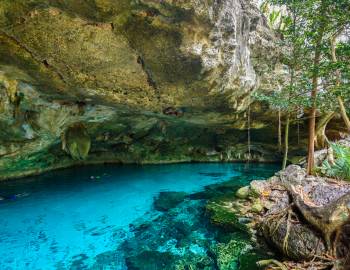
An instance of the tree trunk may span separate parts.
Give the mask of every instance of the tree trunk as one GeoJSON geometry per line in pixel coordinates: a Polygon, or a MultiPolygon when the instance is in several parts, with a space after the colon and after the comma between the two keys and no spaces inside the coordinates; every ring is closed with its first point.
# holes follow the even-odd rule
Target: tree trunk
{"type": "Polygon", "coordinates": [[[307,222],[319,230],[323,234],[328,250],[332,252],[332,248],[336,248],[337,243],[332,241],[332,237],[334,233],[339,233],[343,225],[347,224],[350,220],[350,191],[338,199],[324,206],[320,207],[309,203],[310,200],[304,192],[302,188],[295,187],[289,183],[285,183],[286,188],[292,197],[294,203],[307,222]]]}
{"type": "Polygon", "coordinates": [[[341,97],[339,95],[338,98],[338,102],[340,109],[341,115],[344,121],[349,133],[350,133],[350,121],[348,116],[347,115],[345,106],[341,97]]]}
{"type": "MultiPolygon", "coordinates": [[[[342,100],[341,96],[338,96],[337,98],[340,109],[340,112],[346,126],[348,130],[349,133],[350,131],[350,121],[348,116],[347,115],[343,100],[342,100]]],[[[337,35],[336,35],[331,38],[331,52],[333,64],[337,62],[336,51],[336,41],[337,35]]],[[[336,70],[336,86],[340,86],[341,82],[341,75],[339,70],[336,70]]]]}
{"type": "Polygon", "coordinates": [[[325,134],[326,128],[329,122],[332,120],[336,113],[334,112],[329,112],[320,119],[317,126],[315,134],[315,143],[317,148],[324,148],[325,146],[326,136],[325,134]]]}
{"type": "MultiPolygon", "coordinates": [[[[309,128],[308,151],[308,159],[307,174],[310,175],[312,174],[314,167],[314,152],[315,146],[314,142],[315,134],[315,127],[316,117],[317,103],[316,105],[318,89],[319,69],[321,54],[321,49],[322,41],[324,34],[325,23],[324,18],[319,29],[318,28],[319,33],[316,42],[315,53],[313,67],[314,68],[312,78],[312,89],[311,94],[312,106],[309,115],[309,128]]],[[[323,16],[324,11],[321,6],[322,10],[320,15],[323,16]]]]}
{"type": "Polygon", "coordinates": [[[282,169],[284,170],[286,168],[288,156],[289,140],[289,134],[290,118],[290,114],[288,113],[286,117],[286,122],[284,138],[285,139],[284,146],[284,155],[282,169]]]}

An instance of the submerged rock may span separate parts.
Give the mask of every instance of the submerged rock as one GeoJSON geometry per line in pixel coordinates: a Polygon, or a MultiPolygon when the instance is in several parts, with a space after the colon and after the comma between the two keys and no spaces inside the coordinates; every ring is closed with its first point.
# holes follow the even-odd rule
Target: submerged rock
{"type": "Polygon", "coordinates": [[[224,202],[219,202],[212,201],[214,202],[209,202],[206,206],[207,211],[210,219],[213,224],[227,231],[231,231],[240,230],[246,232],[250,231],[247,225],[251,219],[243,218],[239,215],[239,211],[237,211],[228,205],[224,202]]]}
{"type": "Polygon", "coordinates": [[[172,263],[176,258],[173,254],[169,252],[147,251],[143,251],[138,254],[134,256],[130,256],[126,258],[126,264],[129,270],[144,270],[157,269],[172,270],[174,269],[172,263]]]}
{"type": "MultiPolygon", "coordinates": [[[[254,249],[248,234],[244,233],[245,229],[240,230],[232,223],[234,215],[228,208],[213,202],[223,195],[226,199],[234,197],[234,192],[228,188],[224,194],[224,188],[232,185],[231,181],[212,185],[199,193],[187,195],[187,199],[171,207],[166,207],[167,211],[158,212],[156,216],[147,220],[143,219],[133,224],[133,237],[127,238],[120,249],[126,257],[126,263],[129,269],[137,270],[141,269],[204,270],[256,270],[255,260],[259,259],[261,255],[257,255],[258,249],[254,249]],[[204,198],[212,198],[208,205],[204,198]],[[216,222],[220,223],[219,227],[211,225],[216,222]],[[211,218],[211,222],[208,221],[208,213],[211,218]],[[214,194],[213,190],[221,191],[214,194]]],[[[164,198],[181,195],[186,195],[176,192],[163,194],[164,198]]],[[[244,220],[236,221],[240,226],[244,226],[244,220]]],[[[265,250],[261,250],[261,254],[265,254],[265,250]]],[[[244,181],[246,185],[248,180],[244,178],[244,181]]]]}
{"type": "Polygon", "coordinates": [[[216,255],[217,266],[219,270],[236,270],[240,269],[240,256],[248,252],[253,247],[246,242],[238,240],[231,240],[230,242],[226,244],[224,243],[220,243],[215,246],[212,250],[216,255]]]}
{"type": "Polygon", "coordinates": [[[237,190],[236,195],[237,197],[241,199],[245,199],[248,198],[250,190],[249,186],[245,186],[247,187],[243,187],[237,190]]]}
{"type": "Polygon", "coordinates": [[[161,211],[167,211],[177,206],[177,205],[185,200],[187,194],[184,192],[161,192],[158,196],[154,201],[154,206],[156,210],[161,211]]]}
{"type": "Polygon", "coordinates": [[[215,263],[212,257],[208,256],[208,248],[215,239],[215,232],[210,230],[207,226],[208,224],[204,218],[203,201],[186,200],[181,203],[156,217],[150,221],[144,221],[134,224],[134,237],[126,240],[122,249],[126,256],[127,265],[133,269],[205,269],[209,270],[214,268],[215,263]]]}

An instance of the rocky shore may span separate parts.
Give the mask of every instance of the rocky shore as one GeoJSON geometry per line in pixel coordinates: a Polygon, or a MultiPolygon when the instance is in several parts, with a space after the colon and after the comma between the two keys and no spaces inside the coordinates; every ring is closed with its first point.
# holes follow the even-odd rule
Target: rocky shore
{"type": "Polygon", "coordinates": [[[350,183],[323,177],[307,175],[305,169],[297,165],[292,165],[265,181],[252,181],[249,186],[242,187],[236,193],[236,198],[209,202],[206,209],[211,213],[211,222],[223,227],[230,227],[248,232],[257,244],[267,244],[279,253],[276,258],[280,257],[279,261],[273,259],[259,262],[260,266],[270,269],[273,265],[279,269],[349,269],[349,247],[350,234],[349,215],[349,203],[350,183]]]}

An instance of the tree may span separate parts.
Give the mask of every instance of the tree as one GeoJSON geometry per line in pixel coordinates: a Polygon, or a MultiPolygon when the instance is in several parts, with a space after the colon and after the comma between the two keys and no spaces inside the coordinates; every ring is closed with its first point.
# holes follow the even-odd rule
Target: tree
{"type": "Polygon", "coordinates": [[[327,23],[327,15],[326,17],[327,9],[327,0],[322,0],[317,11],[316,10],[317,15],[313,19],[312,24],[314,24],[314,31],[316,31],[316,34],[309,33],[310,40],[313,44],[314,56],[313,63],[312,78],[311,101],[312,104],[309,115],[309,127],[308,152],[307,173],[312,174],[314,167],[315,136],[316,116],[317,104],[317,100],[319,73],[321,59],[322,49],[322,43],[326,31],[327,23]]]}
{"type": "MultiPolygon", "coordinates": [[[[345,106],[340,92],[338,95],[337,93],[337,98],[340,110],[341,115],[343,119],[348,131],[350,132],[350,121],[346,111],[346,107],[345,106]]],[[[333,65],[338,63],[336,49],[337,38],[343,31],[341,30],[337,32],[332,36],[330,41],[331,45],[331,53],[333,65]]],[[[335,71],[336,80],[335,87],[341,91],[347,89],[342,89],[341,86],[342,86],[341,71],[338,67],[335,71]]]]}
{"type": "MultiPolygon", "coordinates": [[[[291,5],[286,7],[288,13],[285,15],[280,11],[273,10],[269,16],[269,23],[271,26],[276,25],[276,29],[282,38],[281,47],[290,49],[282,53],[282,61],[288,68],[288,79],[283,77],[283,81],[281,84],[282,88],[268,94],[260,94],[255,96],[259,99],[266,101],[274,108],[278,109],[279,119],[279,126],[278,131],[279,145],[281,140],[281,132],[280,121],[281,111],[285,116],[284,145],[284,152],[282,165],[282,169],[286,168],[288,157],[290,120],[292,115],[297,113],[300,107],[298,102],[294,102],[303,96],[299,91],[299,89],[296,83],[296,78],[298,75],[299,64],[302,54],[301,45],[304,41],[299,38],[299,31],[298,27],[300,27],[299,16],[301,6],[295,1],[291,5]]],[[[277,1],[268,1],[263,3],[262,8],[263,12],[270,12],[268,6],[269,2],[273,4],[277,1]]]]}
{"type": "MultiPolygon", "coordinates": [[[[350,14],[350,5],[349,0],[268,0],[267,2],[281,9],[286,10],[286,15],[279,16],[283,23],[278,24],[274,20],[273,25],[280,25],[278,30],[282,35],[284,44],[286,48],[290,47],[293,53],[286,53],[291,57],[285,63],[288,67],[290,71],[290,82],[288,94],[282,98],[287,104],[289,109],[285,111],[286,115],[286,123],[289,124],[289,117],[295,108],[293,104],[295,97],[304,94],[297,106],[302,106],[304,110],[308,112],[309,123],[308,136],[308,166],[307,171],[309,175],[313,172],[314,164],[314,155],[316,134],[324,134],[327,123],[334,117],[336,108],[334,104],[338,104],[342,116],[347,126],[349,124],[343,100],[345,93],[349,91],[343,82],[347,80],[342,79],[343,74],[347,75],[349,72],[349,66],[337,59],[337,53],[334,36],[339,30],[349,26],[350,14]],[[319,122],[316,130],[316,120],[317,112],[322,112],[322,108],[327,108],[328,111],[319,122]],[[333,42],[329,46],[329,38],[333,36],[333,42]],[[332,74],[335,74],[335,80],[332,80],[332,74]],[[325,96],[331,97],[331,99],[323,98],[325,96]],[[331,103],[328,107],[324,105],[331,103]]],[[[288,135],[288,130],[286,125],[286,130],[285,135],[288,135]]],[[[285,138],[285,146],[288,142],[287,138],[285,138]]],[[[273,99],[270,99],[270,103],[273,104],[273,99]]],[[[276,20],[276,15],[271,17],[276,20]]]]}

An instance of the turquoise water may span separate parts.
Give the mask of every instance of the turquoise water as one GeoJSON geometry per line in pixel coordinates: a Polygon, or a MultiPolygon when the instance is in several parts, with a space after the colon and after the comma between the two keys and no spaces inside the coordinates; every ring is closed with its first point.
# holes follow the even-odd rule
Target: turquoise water
{"type": "MultiPolygon", "coordinates": [[[[204,187],[237,178],[237,186],[244,185],[252,179],[269,176],[278,168],[274,165],[253,165],[248,172],[243,164],[175,164],[156,166],[95,166],[75,168],[53,172],[42,176],[0,183],[0,252],[0,270],[12,269],[114,269],[121,270],[129,268],[125,262],[125,257],[129,255],[131,241],[134,246],[140,242],[137,237],[142,227],[142,234],[147,233],[147,228],[141,225],[135,233],[135,225],[143,222],[158,221],[163,213],[155,210],[153,205],[154,199],[160,192],[169,191],[181,191],[191,194],[205,191],[204,187]]],[[[190,248],[201,250],[198,245],[190,248]]],[[[186,207],[192,202],[188,198],[186,207]]],[[[198,212],[193,211],[193,215],[198,212]]]]}

